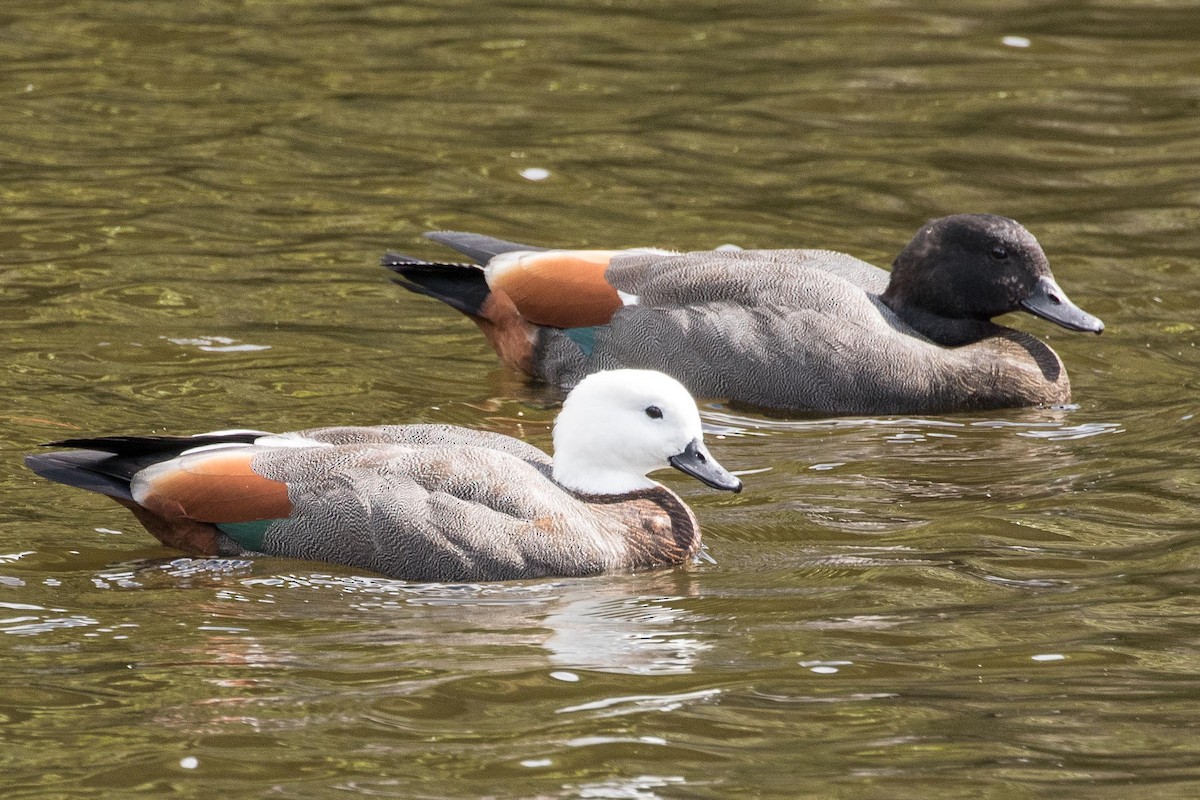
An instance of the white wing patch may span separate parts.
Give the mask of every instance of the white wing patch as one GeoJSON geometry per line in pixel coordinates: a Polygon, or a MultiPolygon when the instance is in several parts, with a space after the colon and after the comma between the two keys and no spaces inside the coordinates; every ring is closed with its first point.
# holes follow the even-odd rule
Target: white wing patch
{"type": "Polygon", "coordinates": [[[302,448],[313,447],[320,447],[331,448],[336,445],[308,438],[296,433],[285,433],[283,434],[270,434],[255,440],[254,445],[262,447],[302,448]]]}

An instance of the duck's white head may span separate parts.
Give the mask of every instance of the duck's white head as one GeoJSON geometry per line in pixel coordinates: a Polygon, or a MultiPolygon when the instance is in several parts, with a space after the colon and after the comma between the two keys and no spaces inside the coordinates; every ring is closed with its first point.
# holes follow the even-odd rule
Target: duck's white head
{"type": "Polygon", "coordinates": [[[624,369],[594,373],[584,378],[569,394],[555,423],[553,476],[564,487],[585,494],[621,494],[656,486],[646,473],[673,466],[713,487],[736,492],[741,491],[742,482],[719,465],[704,446],[700,415],[692,397],[681,383],[657,371],[624,369]]]}

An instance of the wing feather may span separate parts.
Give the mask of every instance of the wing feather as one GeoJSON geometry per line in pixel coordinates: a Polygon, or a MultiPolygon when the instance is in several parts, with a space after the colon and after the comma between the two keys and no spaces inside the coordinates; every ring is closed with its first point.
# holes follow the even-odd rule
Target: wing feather
{"type": "Polygon", "coordinates": [[[501,292],[513,302],[522,318],[534,324],[559,328],[579,328],[606,324],[623,304],[621,296],[604,277],[611,258],[624,251],[553,250],[544,252],[503,254],[491,260],[485,271],[492,292],[501,292]]]}
{"type": "Polygon", "coordinates": [[[258,450],[248,447],[229,450],[219,450],[189,454],[153,466],[139,472],[134,478],[131,486],[134,499],[146,509],[167,519],[184,518],[207,523],[228,523],[287,518],[292,510],[287,484],[266,478],[254,471],[252,461],[258,450]]]}

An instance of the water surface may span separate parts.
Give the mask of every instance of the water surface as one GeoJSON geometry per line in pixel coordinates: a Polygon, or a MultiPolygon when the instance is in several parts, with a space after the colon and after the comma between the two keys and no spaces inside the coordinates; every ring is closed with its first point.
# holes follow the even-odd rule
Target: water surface
{"type": "Polygon", "coordinates": [[[5,798],[125,797],[670,798],[1193,798],[1200,790],[1197,592],[1197,255],[1200,249],[1200,10],[1186,2],[590,3],[64,2],[11,4],[0,16],[5,51],[0,302],[3,409],[0,414],[0,782],[5,798]],[[923,418],[772,419],[705,401],[712,449],[727,466],[751,472],[737,498],[664,475],[701,515],[712,562],[643,576],[471,586],[415,586],[306,562],[190,560],[162,548],[109,501],[40,482],[18,460],[39,442],[83,432],[191,432],[237,426],[285,429],[327,423],[446,422],[503,431],[548,448],[554,396],[501,369],[475,329],[448,309],[393,287],[375,263],[386,247],[438,254],[419,234],[434,227],[474,230],[542,245],[829,247],[886,265],[926,217],[984,210],[1020,218],[1040,239],[1070,296],[1109,325],[1098,339],[1013,317],[1062,353],[1076,392],[1071,407],[923,418]]]}

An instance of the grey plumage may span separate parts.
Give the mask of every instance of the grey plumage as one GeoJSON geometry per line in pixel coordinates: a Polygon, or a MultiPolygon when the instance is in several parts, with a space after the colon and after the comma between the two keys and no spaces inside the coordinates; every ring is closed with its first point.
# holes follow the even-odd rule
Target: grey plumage
{"type": "Polygon", "coordinates": [[[288,484],[293,516],[270,525],[261,545],[265,553],[341,563],[411,580],[470,581],[541,577],[546,575],[579,576],[634,569],[641,565],[627,547],[629,522],[640,520],[643,510],[625,504],[596,506],[565,492],[548,477],[549,459],[522,459],[501,448],[447,443],[408,449],[394,445],[362,444],[330,450],[269,450],[254,457],[253,469],[266,477],[288,484]]]}
{"type": "Polygon", "coordinates": [[[699,548],[699,528],[687,507],[666,488],[613,503],[567,493],[550,478],[551,459],[538,448],[505,435],[444,425],[318,428],[285,435],[337,446],[266,448],[253,457],[254,472],[287,485],[293,515],[270,524],[257,549],[250,550],[230,535],[219,534],[220,554],[229,556],[262,554],[324,561],[349,565],[408,580],[461,582],[561,576],[583,576],[634,570],[686,560],[699,548]],[[668,538],[661,535],[672,528],[672,516],[681,524],[668,538]]]}
{"type": "MultiPolygon", "coordinates": [[[[1057,354],[1037,337],[989,321],[1000,314],[1023,310],[1072,330],[1100,332],[1104,324],[1069,301],[1055,282],[1037,239],[1016,221],[995,215],[965,214],[929,221],[900,253],[890,273],[851,256],[828,250],[720,250],[678,254],[614,250],[603,278],[625,300],[605,323],[585,333],[524,320],[525,329],[503,338],[495,329],[513,327],[512,314],[480,323],[505,362],[553,384],[569,387],[595,370],[628,367],[659,370],[676,378],[695,394],[780,410],[870,414],[929,413],[1069,402],[1071,394],[1067,373],[1057,354]],[[525,355],[512,345],[525,336],[533,341],[532,352],[525,355]]],[[[515,244],[474,234],[442,232],[431,238],[488,262],[492,253],[511,253],[515,244]]],[[[538,297],[542,308],[555,296],[553,268],[542,260],[539,273],[523,275],[513,288],[538,297]]],[[[494,307],[522,309],[521,296],[494,307]]],[[[505,293],[488,278],[492,293],[505,293]]]]}
{"type": "Polygon", "coordinates": [[[907,326],[880,298],[890,273],[842,253],[816,250],[752,250],[738,252],[709,251],[672,256],[622,255],[614,258],[605,276],[616,288],[639,296],[640,303],[619,310],[608,325],[597,329],[593,353],[588,357],[557,329],[539,328],[537,365],[542,379],[568,387],[593,370],[625,366],[660,370],[678,379],[696,395],[731,398],[756,406],[829,412],[879,413],[930,412],[1066,401],[1070,396],[1069,381],[1057,354],[1034,336],[995,326],[1002,335],[959,348],[941,347],[907,326]]]}
{"type": "Polygon", "coordinates": [[[287,484],[294,510],[291,518],[274,523],[263,538],[263,549],[270,554],[339,562],[413,580],[467,581],[553,574],[555,556],[575,574],[590,574],[614,568],[619,560],[580,501],[563,492],[549,480],[550,459],[538,449],[510,437],[443,426],[420,425],[367,428],[328,428],[299,432],[302,437],[338,445],[337,449],[272,449],[254,456],[253,469],[263,476],[287,484]],[[554,520],[560,528],[562,542],[535,527],[538,519],[554,520]],[[569,551],[548,552],[547,539],[552,545],[569,544],[569,551]]]}

